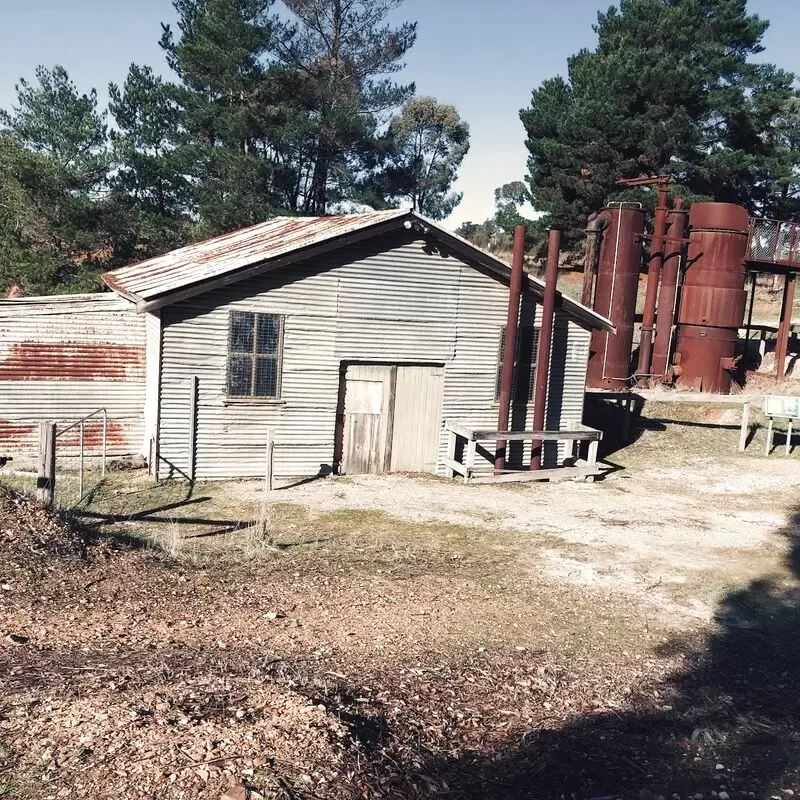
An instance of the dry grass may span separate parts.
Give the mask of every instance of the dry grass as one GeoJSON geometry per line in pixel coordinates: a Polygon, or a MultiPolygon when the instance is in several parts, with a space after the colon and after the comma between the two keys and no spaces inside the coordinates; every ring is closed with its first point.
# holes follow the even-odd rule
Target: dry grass
{"type": "Polygon", "coordinates": [[[623,469],[596,485],[476,487],[407,478],[327,481],[265,495],[255,484],[151,484],[144,476],[112,475],[80,519],[95,539],[86,562],[54,562],[25,580],[0,575],[13,589],[1,593],[3,625],[29,641],[0,649],[0,795],[38,799],[53,797],[219,798],[229,782],[242,782],[258,796],[289,798],[633,798],[727,791],[732,800],[800,788],[796,776],[800,684],[792,642],[800,640],[800,621],[795,620],[797,581],[790,558],[796,489],[787,479],[798,456],[762,458],[757,431],[753,455],[737,455],[738,421],[672,405],[648,408],[635,442],[610,455],[623,469]],[[714,620],[689,613],[698,603],[713,610],[714,620]],[[751,544],[737,527],[747,524],[759,541],[751,544]],[[727,545],[725,530],[743,546],[727,545]]]}

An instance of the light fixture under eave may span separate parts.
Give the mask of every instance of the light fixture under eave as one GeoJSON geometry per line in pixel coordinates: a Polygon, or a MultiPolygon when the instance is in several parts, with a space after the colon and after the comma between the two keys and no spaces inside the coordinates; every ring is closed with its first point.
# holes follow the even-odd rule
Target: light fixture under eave
{"type": "Polygon", "coordinates": [[[403,224],[406,230],[413,230],[420,233],[424,236],[428,235],[429,229],[427,225],[418,220],[414,219],[406,219],[403,224]]]}

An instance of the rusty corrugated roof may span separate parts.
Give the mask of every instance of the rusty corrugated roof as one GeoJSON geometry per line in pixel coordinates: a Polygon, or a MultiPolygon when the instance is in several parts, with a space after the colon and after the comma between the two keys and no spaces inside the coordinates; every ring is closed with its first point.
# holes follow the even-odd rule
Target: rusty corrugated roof
{"type": "Polygon", "coordinates": [[[25,296],[14,298],[0,298],[0,316],[10,316],[48,314],[64,314],[76,311],[91,311],[95,312],[132,310],[130,303],[113,292],[106,291],[102,293],[35,296],[25,296]]]}
{"type": "Polygon", "coordinates": [[[231,273],[255,263],[271,260],[307,247],[382,223],[408,215],[409,211],[389,210],[346,216],[302,217],[277,217],[255,225],[177,249],[163,255],[105,273],[103,279],[111,289],[138,302],[147,301],[197,283],[231,273]]]}
{"type": "MultiPolygon", "coordinates": [[[[352,234],[393,223],[416,220],[424,231],[506,280],[511,272],[509,266],[502,260],[413,211],[403,210],[387,210],[344,216],[302,217],[279,217],[172,251],[166,254],[104,273],[102,278],[110,288],[144,310],[167,304],[179,291],[183,297],[204,291],[203,283],[221,280],[226,283],[243,277],[248,268],[277,261],[315,246],[352,234]]],[[[610,321],[598,313],[559,293],[563,310],[579,323],[591,329],[615,330],[610,321]]],[[[529,275],[529,288],[540,297],[544,294],[544,281],[529,275]]]]}

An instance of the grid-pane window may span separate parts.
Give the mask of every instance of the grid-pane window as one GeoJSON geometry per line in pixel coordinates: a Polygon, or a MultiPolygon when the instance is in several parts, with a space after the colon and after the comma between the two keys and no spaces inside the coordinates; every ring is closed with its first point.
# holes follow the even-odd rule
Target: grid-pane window
{"type": "MultiPolygon", "coordinates": [[[[536,362],[536,353],[539,330],[530,325],[523,325],[518,328],[512,389],[512,401],[532,401],[534,392],[533,368],[536,362]]],[[[502,380],[502,367],[505,347],[506,327],[502,326],[495,386],[495,401],[499,400],[502,380]]]]}
{"type": "Polygon", "coordinates": [[[280,381],[283,319],[280,315],[233,311],[230,315],[228,349],[228,395],[232,397],[276,399],[280,398],[280,381]]]}

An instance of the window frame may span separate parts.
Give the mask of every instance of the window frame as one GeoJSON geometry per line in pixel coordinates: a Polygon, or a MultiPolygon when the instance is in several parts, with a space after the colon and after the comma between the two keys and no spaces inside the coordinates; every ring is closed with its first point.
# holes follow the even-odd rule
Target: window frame
{"type": "Polygon", "coordinates": [[[226,350],[226,379],[224,397],[226,403],[259,404],[280,404],[285,402],[282,398],[282,385],[285,323],[285,315],[271,312],[261,312],[237,309],[231,309],[228,314],[228,328],[226,350]],[[252,358],[250,381],[251,394],[233,394],[231,390],[231,374],[232,362],[235,357],[248,357],[252,358]],[[253,349],[248,352],[232,349],[233,322],[235,314],[252,315],[252,325],[253,349]],[[252,394],[257,385],[256,377],[259,359],[275,360],[275,395],[252,394]],[[274,354],[258,352],[258,332],[259,322],[261,317],[271,317],[277,325],[277,343],[274,354]]]}
{"type": "MultiPolygon", "coordinates": [[[[538,358],[538,340],[540,333],[540,327],[533,324],[519,326],[517,338],[515,345],[515,355],[513,365],[513,372],[511,398],[511,403],[533,403],[535,388],[535,381],[532,374],[527,398],[518,397],[518,382],[520,355],[522,340],[520,333],[523,329],[531,331],[531,348],[530,367],[532,372],[535,370],[538,358]]],[[[502,369],[504,356],[505,336],[507,327],[504,323],[500,328],[496,374],[493,405],[499,404],[502,379],[502,369]]]]}

